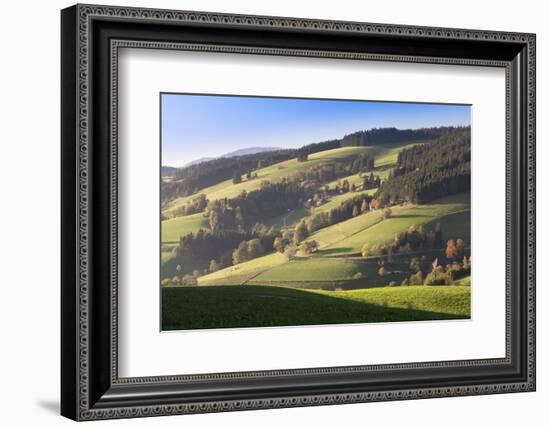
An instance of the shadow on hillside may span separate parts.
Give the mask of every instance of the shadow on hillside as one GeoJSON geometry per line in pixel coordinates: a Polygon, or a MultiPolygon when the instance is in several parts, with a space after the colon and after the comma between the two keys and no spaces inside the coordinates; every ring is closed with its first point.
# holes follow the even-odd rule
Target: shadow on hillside
{"type": "MultiPolygon", "coordinates": [[[[404,213],[406,214],[401,214],[390,217],[391,220],[393,218],[398,219],[402,219],[416,218],[429,217],[433,217],[432,215],[428,215],[420,213],[404,213]]],[[[378,223],[382,223],[384,222],[380,222],[378,223]]]]}
{"type": "Polygon", "coordinates": [[[388,165],[383,165],[375,167],[374,170],[376,172],[387,171],[385,170],[391,169],[395,166],[391,164],[386,164],[388,165]]]}
{"type": "Polygon", "coordinates": [[[333,248],[323,249],[318,252],[320,256],[321,255],[333,255],[337,254],[346,253],[350,251],[349,248],[341,247],[343,248],[333,248]]]}
{"type": "Polygon", "coordinates": [[[364,301],[339,298],[336,291],[334,296],[289,288],[265,286],[250,286],[221,286],[181,288],[163,288],[163,321],[162,330],[171,330],[287,326],[392,322],[466,319],[468,316],[414,309],[388,307],[364,301]]]}

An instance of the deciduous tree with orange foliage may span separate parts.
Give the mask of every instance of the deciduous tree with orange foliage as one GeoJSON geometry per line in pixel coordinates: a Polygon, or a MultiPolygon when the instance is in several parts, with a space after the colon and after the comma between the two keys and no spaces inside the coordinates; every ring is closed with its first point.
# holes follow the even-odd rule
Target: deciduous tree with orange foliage
{"type": "Polygon", "coordinates": [[[457,257],[458,253],[458,251],[454,240],[448,240],[445,252],[447,258],[453,259],[457,257]]]}
{"type": "Polygon", "coordinates": [[[373,199],[372,201],[371,199],[370,208],[373,209],[379,209],[381,206],[381,201],[378,199],[373,199]]]}

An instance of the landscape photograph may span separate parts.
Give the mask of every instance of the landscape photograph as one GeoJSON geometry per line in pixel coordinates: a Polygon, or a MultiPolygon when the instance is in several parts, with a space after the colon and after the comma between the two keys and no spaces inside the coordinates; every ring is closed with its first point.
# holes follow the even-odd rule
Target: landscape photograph
{"type": "Polygon", "coordinates": [[[470,319],[471,313],[471,210],[470,201],[471,105],[326,99],[287,98],[226,95],[161,93],[160,235],[161,331],[232,328],[297,326],[470,319]]]}

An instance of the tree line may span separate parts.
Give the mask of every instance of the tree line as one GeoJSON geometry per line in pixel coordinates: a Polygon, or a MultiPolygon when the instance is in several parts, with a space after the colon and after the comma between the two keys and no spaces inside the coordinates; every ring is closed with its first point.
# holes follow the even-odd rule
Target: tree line
{"type": "Polygon", "coordinates": [[[424,140],[435,139],[453,130],[453,127],[435,127],[433,128],[410,129],[384,128],[376,128],[369,130],[355,132],[344,136],[339,144],[343,147],[348,146],[368,146],[419,140],[424,140]]]}
{"type": "Polygon", "coordinates": [[[401,151],[398,156],[397,166],[393,170],[389,177],[381,186],[375,196],[385,204],[406,201],[417,203],[425,203],[446,196],[468,191],[470,187],[470,127],[454,128],[439,138],[436,142],[417,146],[401,151]]]}
{"type": "Polygon", "coordinates": [[[472,261],[471,256],[462,255],[462,257],[458,256],[451,257],[447,256],[446,263],[440,263],[437,256],[433,261],[429,261],[426,256],[418,257],[411,259],[409,267],[412,272],[410,276],[404,279],[401,285],[452,285],[455,281],[471,274],[471,265],[472,261]]]}

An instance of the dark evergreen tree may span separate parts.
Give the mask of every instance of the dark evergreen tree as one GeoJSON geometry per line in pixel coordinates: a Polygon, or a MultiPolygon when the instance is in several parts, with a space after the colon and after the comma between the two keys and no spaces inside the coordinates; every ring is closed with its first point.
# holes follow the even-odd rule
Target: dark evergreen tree
{"type": "Polygon", "coordinates": [[[385,204],[403,201],[408,201],[416,203],[426,203],[442,197],[470,190],[470,126],[456,129],[446,132],[437,142],[412,147],[399,152],[397,165],[389,179],[382,184],[375,196],[385,204]]]}
{"type": "Polygon", "coordinates": [[[241,183],[242,179],[241,178],[241,173],[239,169],[236,169],[233,173],[233,174],[232,182],[235,184],[241,183]]]}
{"type": "Polygon", "coordinates": [[[308,157],[308,154],[306,152],[300,151],[297,156],[297,160],[300,162],[304,162],[307,161],[308,157]]]}

